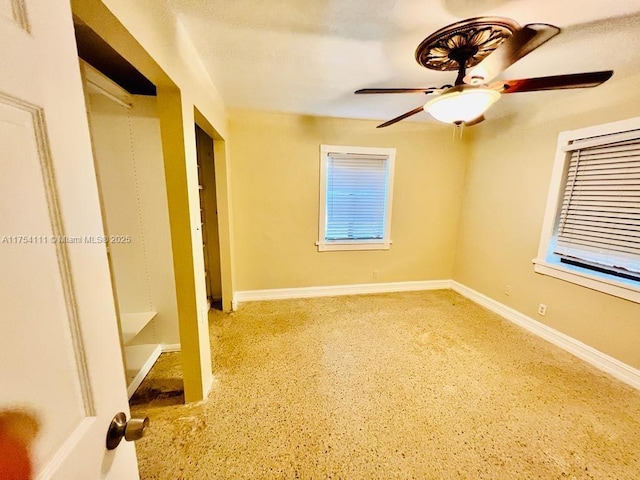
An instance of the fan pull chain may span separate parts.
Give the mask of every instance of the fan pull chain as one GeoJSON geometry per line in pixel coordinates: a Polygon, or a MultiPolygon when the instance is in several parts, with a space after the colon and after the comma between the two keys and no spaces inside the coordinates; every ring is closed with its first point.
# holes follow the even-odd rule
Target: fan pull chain
{"type": "Polygon", "coordinates": [[[455,141],[456,139],[456,133],[458,133],[459,131],[458,139],[461,140],[463,136],[464,124],[464,122],[455,122],[452,134],[452,140],[455,141]]]}

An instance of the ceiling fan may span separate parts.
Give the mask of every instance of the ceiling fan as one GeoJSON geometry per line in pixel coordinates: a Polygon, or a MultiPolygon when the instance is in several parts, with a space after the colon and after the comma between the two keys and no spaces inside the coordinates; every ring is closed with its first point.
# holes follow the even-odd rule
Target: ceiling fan
{"type": "Polygon", "coordinates": [[[477,17],[458,22],[438,30],[421,42],[415,53],[416,60],[420,65],[433,70],[458,72],[454,85],[445,85],[439,88],[369,88],[357,90],[356,94],[421,93],[434,97],[425,104],[379,125],[377,128],[386,127],[425,110],[438,120],[445,123],[472,126],[484,120],[484,112],[500,98],[501,94],[533,91],[591,87],[597,86],[609,79],[613,74],[612,70],[550,76],[512,80],[501,80],[489,83],[511,65],[561,32],[557,26],[541,23],[534,23],[523,26],[506,17],[477,17]]]}

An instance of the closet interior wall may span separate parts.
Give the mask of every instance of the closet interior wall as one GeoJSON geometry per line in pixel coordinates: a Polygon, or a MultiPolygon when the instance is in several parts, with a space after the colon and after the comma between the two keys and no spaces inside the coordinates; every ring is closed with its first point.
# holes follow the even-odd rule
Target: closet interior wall
{"type": "Polygon", "coordinates": [[[162,351],[179,350],[178,319],[168,209],[159,122],[156,111],[156,96],[132,95],[82,61],[89,119],[98,181],[101,195],[105,235],[109,239],[108,248],[115,297],[119,313],[120,328],[129,394],[133,393],[162,351]]]}

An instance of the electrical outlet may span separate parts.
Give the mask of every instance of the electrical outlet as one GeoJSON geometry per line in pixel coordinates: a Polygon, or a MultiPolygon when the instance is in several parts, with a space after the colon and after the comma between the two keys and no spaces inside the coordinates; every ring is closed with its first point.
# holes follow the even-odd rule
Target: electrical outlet
{"type": "Polygon", "coordinates": [[[545,316],[546,314],[547,307],[546,305],[541,303],[538,307],[538,314],[542,316],[545,316]]]}
{"type": "Polygon", "coordinates": [[[511,285],[506,285],[505,288],[504,293],[506,296],[510,296],[511,295],[512,287],[511,285]]]}
{"type": "Polygon", "coordinates": [[[379,272],[377,270],[373,270],[372,273],[372,277],[373,279],[377,279],[379,275],[379,272]]]}

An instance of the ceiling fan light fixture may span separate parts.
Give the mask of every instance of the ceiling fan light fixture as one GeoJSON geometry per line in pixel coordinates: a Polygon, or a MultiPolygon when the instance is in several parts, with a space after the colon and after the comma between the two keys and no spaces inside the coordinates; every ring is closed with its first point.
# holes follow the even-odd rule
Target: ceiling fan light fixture
{"type": "Polygon", "coordinates": [[[441,95],[434,98],[425,104],[424,109],[440,122],[452,124],[464,122],[469,122],[484,114],[488,108],[500,98],[500,93],[494,90],[487,88],[468,85],[458,85],[448,90],[441,95]]]}

